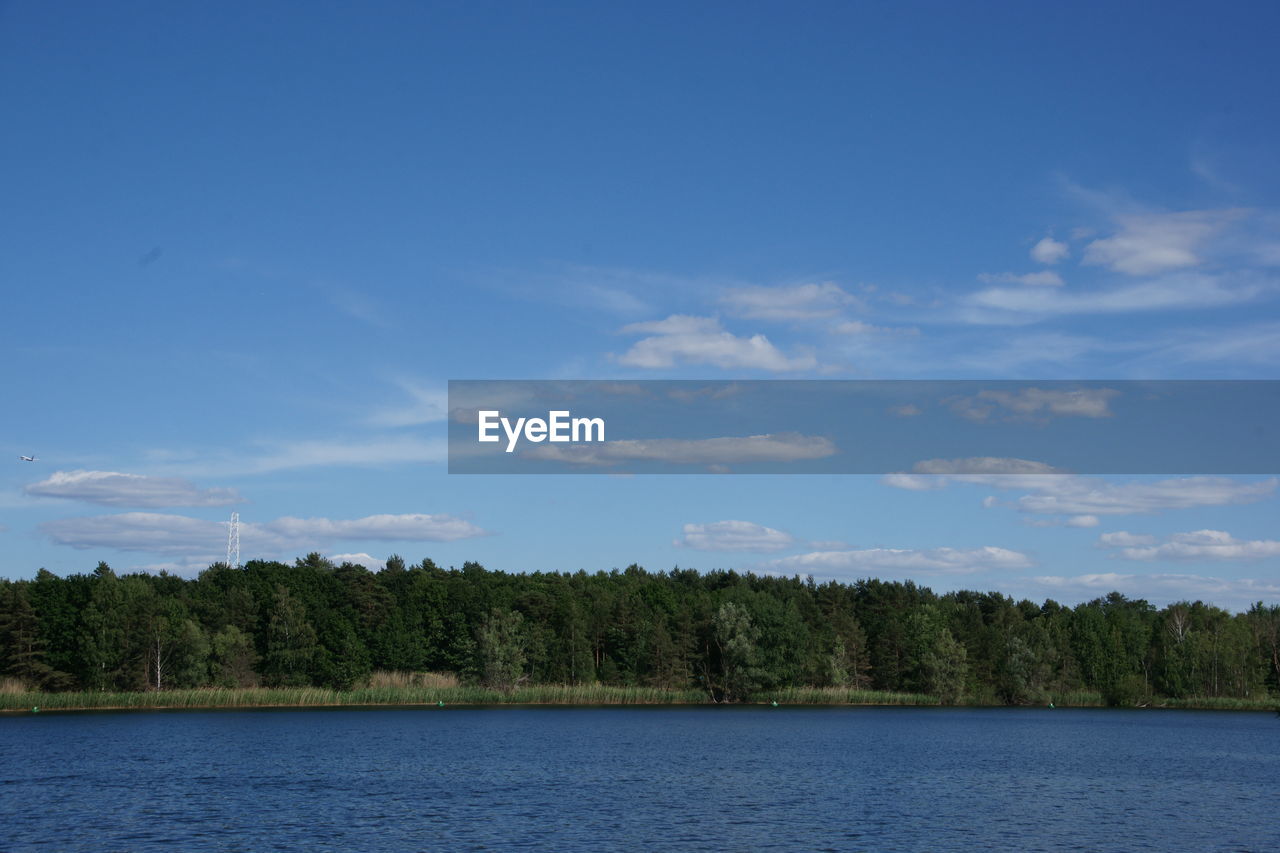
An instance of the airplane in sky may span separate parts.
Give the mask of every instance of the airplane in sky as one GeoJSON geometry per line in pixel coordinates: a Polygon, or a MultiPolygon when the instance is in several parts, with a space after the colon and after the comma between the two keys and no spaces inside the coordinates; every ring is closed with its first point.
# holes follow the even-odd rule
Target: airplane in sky
{"type": "Polygon", "coordinates": [[[32,456],[20,455],[19,457],[19,461],[32,462],[38,461],[36,457],[32,456]]]}

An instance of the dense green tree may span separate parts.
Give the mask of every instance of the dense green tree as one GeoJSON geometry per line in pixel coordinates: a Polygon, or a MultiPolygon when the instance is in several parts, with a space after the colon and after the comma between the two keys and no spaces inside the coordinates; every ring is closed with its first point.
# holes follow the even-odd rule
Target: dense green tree
{"type": "Polygon", "coordinates": [[[304,605],[282,585],[277,585],[272,597],[266,635],[266,651],[263,657],[263,679],[269,684],[277,686],[301,685],[309,682],[312,664],[318,649],[315,629],[308,620],[304,605]]]}
{"type": "Polygon", "coordinates": [[[82,615],[79,645],[86,688],[103,691],[121,686],[129,644],[126,640],[126,622],[124,610],[124,596],[120,581],[113,571],[104,563],[100,563],[94,573],[91,596],[82,615]]]}
{"type": "Polygon", "coordinates": [[[719,663],[711,689],[714,699],[728,701],[740,701],[748,698],[760,685],[763,676],[758,663],[758,651],[757,642],[759,634],[746,608],[732,601],[726,601],[718,608],[713,621],[713,635],[719,663]]]}
{"type": "Polygon", "coordinates": [[[1242,615],[1199,602],[1179,602],[1161,610],[1115,593],[1069,609],[1049,600],[1040,605],[990,592],[956,592],[941,596],[914,584],[865,579],[852,584],[682,569],[653,574],[636,565],[607,572],[508,574],[469,562],[446,570],[428,559],[412,566],[393,554],[378,573],[354,563],[334,564],[317,553],[291,563],[251,560],[239,569],[216,563],[192,581],[163,573],[118,575],[103,563],[90,574],[60,578],[42,569],[33,580],[0,583],[0,671],[45,689],[138,690],[202,685],[319,684],[343,687],[362,684],[373,670],[435,671],[508,689],[522,681],[701,687],[717,700],[754,701],[790,685],[811,685],[920,691],[951,701],[1045,702],[1072,691],[1094,691],[1113,704],[1140,704],[1164,697],[1255,697],[1280,694],[1280,607],[1259,603],[1242,615]]]}
{"type": "Polygon", "coordinates": [[[944,704],[955,704],[964,694],[968,673],[967,653],[965,647],[956,640],[946,623],[945,617],[936,605],[930,604],[922,607],[908,618],[906,629],[909,640],[909,671],[911,675],[911,684],[915,690],[938,697],[944,704]]]}
{"type": "Polygon", "coordinates": [[[526,679],[526,650],[525,621],[519,612],[493,608],[477,630],[477,648],[480,656],[484,682],[487,686],[504,691],[512,690],[526,679]]]}
{"type": "Polygon", "coordinates": [[[258,658],[251,637],[232,624],[227,624],[212,637],[210,643],[210,672],[212,685],[223,687],[255,687],[259,681],[256,669],[258,658]]]}
{"type": "Polygon", "coordinates": [[[60,682],[68,676],[58,677],[46,658],[45,644],[41,636],[38,616],[30,601],[27,583],[5,584],[3,599],[0,603],[0,672],[17,679],[30,689],[44,689],[58,685],[50,682],[60,682]]]}

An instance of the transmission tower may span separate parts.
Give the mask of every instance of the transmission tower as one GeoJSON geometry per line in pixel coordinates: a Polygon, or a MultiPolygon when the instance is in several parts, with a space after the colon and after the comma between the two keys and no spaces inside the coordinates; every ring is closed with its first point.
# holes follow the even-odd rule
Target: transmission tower
{"type": "Polygon", "coordinates": [[[239,516],[237,512],[232,512],[228,532],[226,564],[231,568],[237,569],[241,568],[240,559],[239,520],[239,516]]]}

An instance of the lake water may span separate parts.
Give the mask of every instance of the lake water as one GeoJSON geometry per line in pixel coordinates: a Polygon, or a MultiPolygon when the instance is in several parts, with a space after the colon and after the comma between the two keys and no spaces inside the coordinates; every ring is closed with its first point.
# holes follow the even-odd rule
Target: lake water
{"type": "Polygon", "coordinates": [[[6,850],[405,850],[975,850],[1280,850],[1280,719],[1273,714],[1227,712],[890,708],[449,708],[442,709],[268,710],[52,714],[0,717],[0,847],[6,850]]]}

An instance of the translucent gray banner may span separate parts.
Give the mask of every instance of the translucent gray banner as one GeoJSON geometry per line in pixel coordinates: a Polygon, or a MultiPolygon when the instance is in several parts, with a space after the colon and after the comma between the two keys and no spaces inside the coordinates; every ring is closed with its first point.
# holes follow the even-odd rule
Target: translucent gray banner
{"type": "Polygon", "coordinates": [[[1270,474],[1280,472],[1280,381],[809,381],[544,381],[454,380],[449,383],[449,473],[464,474],[672,474],[707,473],[1031,475],[1040,474],[1270,474]]]}

